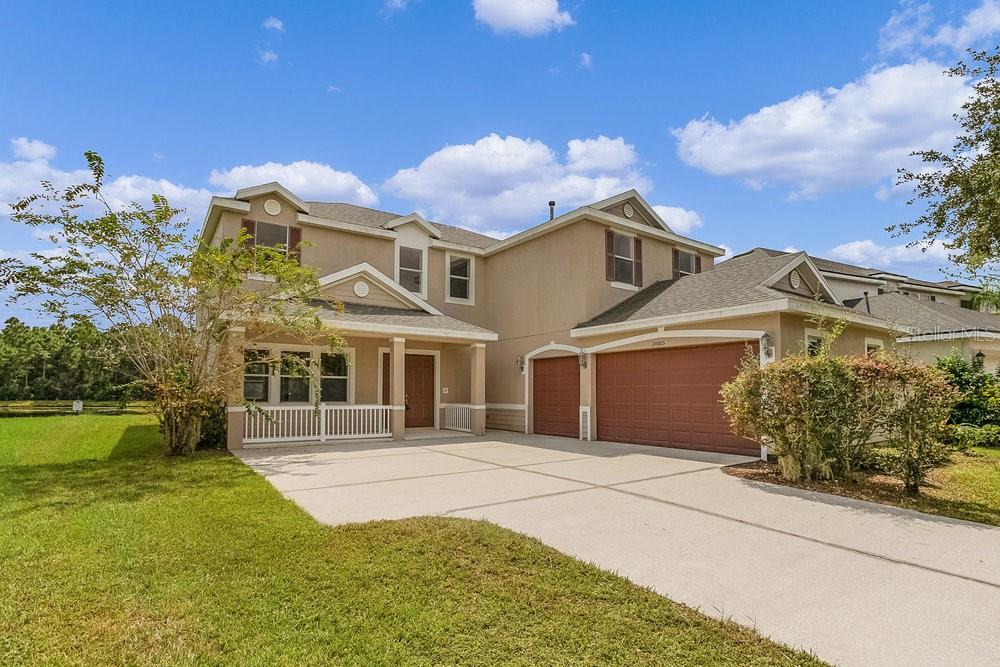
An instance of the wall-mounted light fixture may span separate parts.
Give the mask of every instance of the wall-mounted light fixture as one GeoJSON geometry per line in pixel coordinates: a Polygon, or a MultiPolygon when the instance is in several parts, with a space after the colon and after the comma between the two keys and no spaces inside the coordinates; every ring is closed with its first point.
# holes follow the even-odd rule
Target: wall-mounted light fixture
{"type": "Polygon", "coordinates": [[[520,373],[524,372],[525,365],[525,361],[523,356],[518,356],[515,361],[515,363],[520,373]]]}
{"type": "Polygon", "coordinates": [[[587,355],[581,352],[578,356],[578,363],[581,368],[587,368],[587,355]]]}
{"type": "Polygon", "coordinates": [[[984,365],[985,355],[980,349],[974,356],[973,361],[974,359],[974,364],[977,368],[982,369],[984,365]]]}
{"type": "Polygon", "coordinates": [[[761,350],[765,358],[769,359],[774,355],[773,340],[769,333],[765,332],[760,339],[761,350]]]}

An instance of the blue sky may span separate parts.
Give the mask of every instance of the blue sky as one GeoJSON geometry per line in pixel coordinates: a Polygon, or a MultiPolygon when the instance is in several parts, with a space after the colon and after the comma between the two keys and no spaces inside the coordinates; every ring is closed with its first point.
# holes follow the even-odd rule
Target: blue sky
{"type": "MultiPolygon", "coordinates": [[[[824,3],[756,2],[651,3],[494,0],[365,2],[117,3],[4,3],[5,37],[0,44],[0,203],[34,190],[40,178],[72,183],[87,148],[102,152],[112,175],[111,195],[124,201],[161,190],[189,211],[196,228],[210,195],[277,178],[308,199],[350,201],[402,213],[416,210],[434,219],[492,233],[509,233],[543,220],[551,197],[563,211],[635,185],[678,231],[740,252],[756,245],[787,247],[935,279],[946,262],[942,247],[923,254],[888,236],[883,227],[915,217],[891,179],[912,148],[950,145],[955,130],[951,116],[966,94],[965,84],[940,75],[968,47],[991,46],[1000,31],[1000,0],[824,3]]],[[[0,256],[19,256],[45,245],[4,217],[0,204],[0,256]]]]}

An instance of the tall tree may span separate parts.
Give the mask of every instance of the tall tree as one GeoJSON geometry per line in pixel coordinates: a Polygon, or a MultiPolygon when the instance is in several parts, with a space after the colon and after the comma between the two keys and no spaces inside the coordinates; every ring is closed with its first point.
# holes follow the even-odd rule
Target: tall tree
{"type": "Polygon", "coordinates": [[[192,452],[200,437],[202,420],[226,396],[237,392],[243,369],[242,334],[244,329],[262,337],[282,333],[340,348],[342,341],[335,331],[324,328],[317,315],[318,280],[314,270],[299,265],[295,258],[298,248],[248,250],[245,236],[208,245],[185,234],[186,220],[162,195],[154,195],[148,208],[134,202],[116,208],[103,193],[104,161],[95,152],[85,153],[93,181],[60,190],[43,181],[40,193],[23,198],[12,206],[14,221],[52,232],[49,238],[61,248],[59,253],[33,253],[32,261],[0,260],[0,284],[9,287],[14,301],[28,297],[42,297],[41,309],[63,322],[71,318],[108,327],[108,333],[148,388],[170,453],[192,452]]]}
{"type": "Polygon", "coordinates": [[[970,50],[968,58],[946,71],[946,75],[969,80],[973,93],[955,116],[962,130],[950,151],[924,150],[913,153],[924,163],[921,169],[899,169],[897,184],[913,187],[914,193],[908,204],[922,203],[926,208],[916,220],[890,227],[890,231],[904,235],[918,230],[926,241],[944,242],[954,261],[995,290],[999,279],[996,263],[1000,258],[1000,77],[1000,46],[991,52],[970,50]]]}

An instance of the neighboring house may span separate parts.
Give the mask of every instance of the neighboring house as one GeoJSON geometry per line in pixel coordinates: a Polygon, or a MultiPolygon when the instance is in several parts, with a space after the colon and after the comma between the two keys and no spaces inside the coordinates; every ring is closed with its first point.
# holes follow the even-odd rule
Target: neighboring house
{"type": "MultiPolygon", "coordinates": [[[[990,371],[997,369],[1000,359],[1000,316],[977,310],[975,298],[980,291],[977,287],[955,281],[930,282],[876,269],[862,267],[820,258],[810,257],[842,303],[858,312],[874,315],[905,331],[895,341],[899,349],[922,361],[931,362],[937,357],[956,350],[969,360],[977,361],[990,371]]],[[[740,261],[748,257],[789,257],[790,253],[763,248],[756,248],[729,261],[740,261]]]]}
{"type": "Polygon", "coordinates": [[[861,353],[892,341],[902,331],[884,319],[844,306],[822,270],[805,254],[752,253],[715,265],[724,249],[674,233],[634,189],[571,211],[502,240],[426,220],[417,214],[399,215],[342,203],[305,202],[276,182],[238,191],[233,198],[212,198],[201,237],[212,242],[246,229],[260,246],[301,246],[300,261],[317,269],[324,295],[343,302],[344,311],[324,310],[321,319],[347,336],[346,355],[331,355],[301,341],[256,338],[247,331],[244,397],[234,397],[229,422],[230,448],[256,443],[367,437],[417,438],[422,430],[449,428],[480,434],[487,428],[748,454],[759,452],[757,446],[730,433],[717,393],[748,352],[762,364],[819,342],[808,320],[817,313],[848,320],[849,326],[834,348],[841,353],[861,353]],[[305,379],[260,361],[263,349],[270,355],[299,355],[313,360],[314,376],[305,379]],[[243,411],[243,400],[255,402],[261,410],[243,411]]]}

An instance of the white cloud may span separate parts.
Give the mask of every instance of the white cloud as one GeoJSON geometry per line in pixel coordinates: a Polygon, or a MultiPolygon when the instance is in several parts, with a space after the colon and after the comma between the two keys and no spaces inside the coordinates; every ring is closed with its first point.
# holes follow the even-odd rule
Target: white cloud
{"type": "Polygon", "coordinates": [[[935,34],[930,39],[930,43],[948,46],[957,50],[963,50],[1000,31],[1000,3],[996,0],[983,0],[981,4],[964,16],[960,25],[954,26],[950,24],[941,26],[935,34]]]}
{"type": "Polygon", "coordinates": [[[580,66],[586,69],[591,69],[593,62],[592,55],[586,52],[582,52],[579,57],[580,66]]]}
{"type": "Polygon", "coordinates": [[[790,253],[797,253],[801,252],[801,250],[791,245],[789,245],[784,248],[783,247],[783,252],[790,253]]]}
{"type": "Polygon", "coordinates": [[[882,245],[869,239],[847,242],[833,248],[826,254],[833,258],[854,264],[875,268],[935,268],[949,265],[948,251],[943,241],[920,241],[913,245],[905,244],[882,245]]]}
{"type": "Polygon", "coordinates": [[[298,161],[287,164],[269,162],[258,165],[243,165],[223,170],[213,170],[208,180],[210,184],[232,191],[245,187],[277,181],[299,196],[310,200],[341,201],[369,206],[377,203],[378,199],[374,191],[351,172],[339,171],[326,164],[308,161],[298,161]]]}
{"type": "Polygon", "coordinates": [[[703,222],[699,215],[696,211],[688,210],[683,208],[663,205],[654,205],[653,208],[660,217],[665,221],[668,226],[676,232],[681,234],[685,234],[689,233],[695,229],[703,226],[703,222]]]}
{"type": "Polygon", "coordinates": [[[330,93],[337,93],[341,92],[341,88],[337,86],[333,85],[328,85],[327,88],[327,92],[330,93]]]}
{"type": "Polygon", "coordinates": [[[633,145],[625,143],[623,137],[612,139],[601,135],[594,139],[573,139],[568,142],[567,161],[568,170],[575,172],[620,171],[629,168],[636,162],[638,158],[633,145]]]}
{"type": "Polygon", "coordinates": [[[383,4],[382,11],[383,14],[388,15],[396,12],[405,10],[411,0],[386,0],[383,4]]]}
{"type": "Polygon", "coordinates": [[[272,50],[264,49],[258,49],[258,60],[263,64],[270,64],[275,63],[278,59],[278,54],[272,50]]]}
{"type": "Polygon", "coordinates": [[[473,0],[473,4],[476,20],[489,25],[496,33],[513,32],[525,36],[537,36],[572,25],[574,21],[568,11],[560,9],[558,0],[473,0]]]}
{"type": "Polygon", "coordinates": [[[10,139],[12,150],[15,156],[27,160],[50,160],[56,155],[56,149],[52,146],[40,140],[19,137],[10,139]]]}
{"type": "Polygon", "coordinates": [[[684,162],[716,175],[737,177],[756,190],[775,183],[792,187],[792,198],[815,196],[828,191],[873,184],[892,178],[898,167],[914,164],[908,153],[923,148],[949,149],[957,130],[953,116],[970,92],[963,80],[942,75],[943,66],[922,59],[914,63],[874,70],[842,87],[807,92],[725,124],[711,117],[690,121],[683,127],[672,131],[678,142],[678,154],[684,162]]]}
{"type": "Polygon", "coordinates": [[[554,66],[550,67],[546,70],[547,74],[555,76],[560,74],[561,70],[558,66],[554,66]]]}
{"type": "Polygon", "coordinates": [[[879,47],[881,53],[886,54],[897,52],[913,54],[935,47],[943,47],[957,51],[983,44],[986,39],[1000,31],[1000,0],[985,0],[964,15],[958,24],[935,25],[931,3],[919,3],[914,0],[903,0],[880,31],[879,47]]]}
{"type": "Polygon", "coordinates": [[[262,22],[262,29],[269,30],[280,32],[284,32],[284,24],[282,20],[274,16],[270,16],[262,22]]]}
{"type": "Polygon", "coordinates": [[[633,148],[620,138],[612,140],[605,137],[570,141],[567,160],[563,161],[555,151],[538,140],[490,134],[473,143],[447,146],[426,157],[418,166],[400,170],[385,183],[385,188],[399,197],[411,200],[443,222],[470,226],[474,228],[508,230],[536,223],[547,214],[547,202],[553,198],[562,210],[599,200],[631,188],[649,189],[649,182],[633,165],[636,159],[633,148]],[[601,165],[594,157],[603,156],[607,161],[601,165]]]}
{"type": "MultiPolygon", "coordinates": [[[[104,193],[110,204],[117,207],[133,201],[148,205],[152,194],[164,194],[172,206],[187,209],[190,216],[195,219],[203,212],[213,193],[203,188],[192,188],[167,180],[138,175],[125,175],[114,177],[110,175],[104,186],[104,193]]],[[[0,163],[0,215],[9,214],[9,206],[21,197],[40,191],[40,182],[44,180],[51,182],[57,189],[91,181],[91,175],[88,169],[63,170],[53,166],[44,158],[0,163]]],[[[50,146],[46,146],[50,151],[35,154],[55,155],[55,149],[50,146]]]]}

